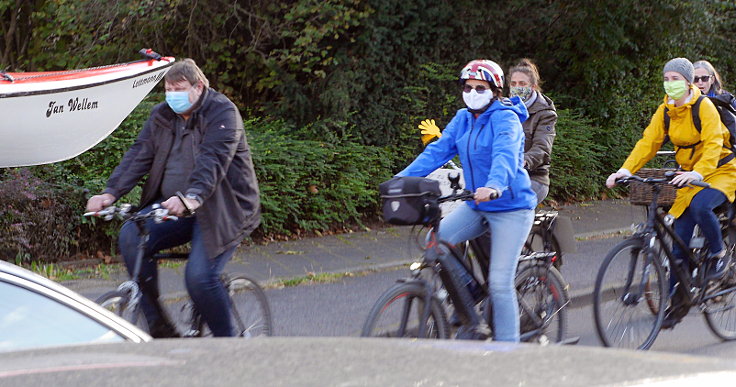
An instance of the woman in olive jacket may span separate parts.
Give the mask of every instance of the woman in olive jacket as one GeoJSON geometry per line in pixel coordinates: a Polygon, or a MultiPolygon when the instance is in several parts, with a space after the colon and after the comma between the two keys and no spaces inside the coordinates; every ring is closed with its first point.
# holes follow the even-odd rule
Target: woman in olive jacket
{"type": "Polygon", "coordinates": [[[533,190],[536,194],[538,203],[544,200],[549,192],[550,179],[549,174],[551,159],[552,146],[556,134],[555,129],[557,118],[556,110],[552,100],[541,93],[541,81],[537,67],[531,60],[524,58],[509,70],[509,76],[510,96],[518,96],[524,101],[530,117],[522,123],[525,134],[524,159],[524,166],[530,176],[533,190]]]}

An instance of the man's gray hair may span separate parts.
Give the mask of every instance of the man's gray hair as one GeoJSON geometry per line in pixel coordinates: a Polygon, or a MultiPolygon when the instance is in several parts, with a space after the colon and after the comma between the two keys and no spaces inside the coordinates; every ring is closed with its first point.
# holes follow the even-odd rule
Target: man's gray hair
{"type": "Polygon", "coordinates": [[[165,75],[165,81],[169,83],[174,83],[185,80],[194,85],[198,82],[201,82],[205,87],[209,87],[209,81],[201,70],[197,65],[194,60],[187,58],[180,61],[176,61],[165,75]]]}

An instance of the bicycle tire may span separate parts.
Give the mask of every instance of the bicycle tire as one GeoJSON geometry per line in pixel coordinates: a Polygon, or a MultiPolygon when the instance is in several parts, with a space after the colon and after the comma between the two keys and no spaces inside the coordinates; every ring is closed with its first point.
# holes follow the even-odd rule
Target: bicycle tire
{"type": "Polygon", "coordinates": [[[523,265],[518,271],[515,279],[520,317],[520,332],[522,337],[529,336],[523,341],[530,342],[537,342],[545,344],[549,342],[556,343],[561,342],[566,337],[567,321],[567,307],[569,300],[564,279],[556,267],[530,263],[523,265]]]}
{"type": "MultiPolygon", "coordinates": [[[[250,338],[264,336],[272,336],[274,331],[270,306],[266,294],[260,285],[254,280],[242,274],[228,274],[225,285],[228,294],[233,327],[236,337],[250,338]]],[[[211,331],[207,327],[200,315],[198,318],[200,336],[206,337],[212,336],[211,331]]]]}
{"type": "MultiPolygon", "coordinates": [[[[733,291],[706,302],[706,307],[703,311],[704,316],[707,325],[713,334],[724,341],[729,341],[736,340],[736,292],[733,291]]],[[[726,242],[727,254],[731,254],[732,260],[731,264],[719,289],[727,287],[736,286],[736,265],[733,261],[736,256],[736,232],[729,227],[728,232],[724,240],[726,242]]]]}
{"type": "Polygon", "coordinates": [[[450,335],[449,325],[444,310],[437,299],[433,295],[430,300],[430,311],[426,326],[426,335],[419,337],[419,327],[427,290],[425,286],[418,282],[407,282],[396,284],[387,290],[374,305],[368,315],[363,327],[361,337],[401,337],[447,339],[450,335]]]}
{"type": "Polygon", "coordinates": [[[562,252],[558,241],[553,233],[542,228],[544,226],[536,225],[531,228],[521,254],[526,255],[536,252],[547,252],[545,253],[553,252],[557,254],[553,265],[559,270],[562,264],[562,252]]]}
{"type": "Polygon", "coordinates": [[[97,298],[95,302],[99,305],[124,319],[139,328],[147,332],[149,331],[147,324],[138,304],[133,308],[129,307],[130,302],[129,295],[123,291],[115,290],[114,291],[110,291],[97,298]]]}
{"type": "Polygon", "coordinates": [[[660,262],[651,255],[648,260],[643,254],[644,241],[639,238],[630,238],[623,241],[610,250],[603,262],[597,275],[593,297],[593,311],[597,335],[604,346],[644,350],[650,348],[659,333],[664,315],[666,303],[668,299],[667,284],[660,262]],[[652,294],[642,295],[636,294],[636,288],[645,281],[649,285],[648,290],[652,294]],[[656,312],[655,314],[646,299],[656,301],[656,312]],[[634,292],[626,291],[627,278],[632,284],[630,288],[634,292]],[[619,311],[615,311],[608,317],[608,310],[624,307],[619,311]],[[649,274],[645,280],[641,276],[646,269],[649,274]],[[637,328],[643,328],[641,334],[637,332],[637,328]],[[613,331],[608,330],[612,327],[613,331]]]}

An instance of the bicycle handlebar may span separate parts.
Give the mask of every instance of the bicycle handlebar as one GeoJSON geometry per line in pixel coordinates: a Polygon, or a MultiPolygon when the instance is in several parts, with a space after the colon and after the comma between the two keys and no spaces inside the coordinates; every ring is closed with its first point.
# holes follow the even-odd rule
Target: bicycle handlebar
{"type": "MultiPolygon", "coordinates": [[[[643,178],[639,176],[635,175],[630,176],[626,177],[617,178],[616,181],[617,184],[628,184],[631,180],[647,184],[670,184],[670,182],[675,176],[674,172],[667,172],[663,178],[643,178]]],[[[710,188],[710,184],[702,181],[694,181],[688,184],[691,185],[698,186],[706,188],[710,188]]]]}
{"type": "Polygon", "coordinates": [[[464,189],[460,192],[454,192],[448,195],[437,198],[438,203],[443,203],[447,202],[460,200],[467,201],[474,199],[474,193],[464,189]]]}
{"type": "Polygon", "coordinates": [[[87,212],[82,215],[86,217],[100,217],[107,221],[117,218],[123,220],[142,221],[148,219],[153,219],[155,223],[161,223],[167,221],[174,221],[178,220],[178,216],[169,215],[169,209],[161,208],[159,204],[154,204],[152,211],[145,213],[135,212],[131,212],[132,206],[129,204],[122,204],[118,207],[114,206],[110,206],[95,212],[87,212]]]}

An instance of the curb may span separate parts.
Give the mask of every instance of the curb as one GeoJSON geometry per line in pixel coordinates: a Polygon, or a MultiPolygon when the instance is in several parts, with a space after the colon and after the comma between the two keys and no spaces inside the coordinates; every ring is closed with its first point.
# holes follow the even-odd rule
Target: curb
{"type": "Polygon", "coordinates": [[[586,288],[568,292],[570,300],[569,309],[581,309],[593,304],[593,297],[594,287],[588,287],[586,288]]]}

